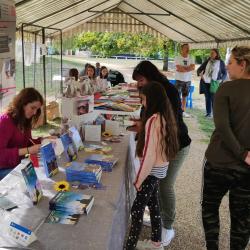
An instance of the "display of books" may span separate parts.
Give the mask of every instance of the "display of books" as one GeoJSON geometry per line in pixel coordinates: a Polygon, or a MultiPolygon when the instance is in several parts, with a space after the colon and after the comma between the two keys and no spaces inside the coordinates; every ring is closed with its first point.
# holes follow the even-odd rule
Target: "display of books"
{"type": "Polygon", "coordinates": [[[72,161],[77,159],[77,153],[73,145],[73,143],[71,137],[70,138],[69,133],[64,133],[66,134],[61,135],[61,137],[60,137],[62,141],[64,148],[64,150],[67,160],[71,162],[72,161]]]}
{"type": "Polygon", "coordinates": [[[50,210],[54,210],[58,211],[67,212],[73,214],[88,214],[90,211],[93,205],[94,201],[94,197],[90,195],[85,195],[81,193],[67,192],[63,192],[61,191],[56,194],[49,202],[50,210]]]}
{"type": "Polygon", "coordinates": [[[58,224],[56,223],[63,224],[67,224],[74,225],[79,221],[80,215],[81,214],[73,214],[69,212],[62,211],[52,210],[48,216],[45,221],[45,223],[54,224],[58,224]]]}
{"type": "Polygon", "coordinates": [[[46,144],[41,146],[41,150],[40,148],[41,153],[41,157],[45,171],[47,177],[50,177],[58,173],[58,167],[57,160],[54,149],[52,143],[48,143],[46,144]]]}
{"type": "Polygon", "coordinates": [[[118,160],[118,158],[114,158],[113,155],[106,155],[98,154],[95,154],[91,155],[87,158],[86,158],[84,162],[90,164],[96,164],[101,166],[104,172],[105,171],[111,172],[113,167],[116,163],[118,160]]]}
{"type": "Polygon", "coordinates": [[[77,152],[81,150],[81,148],[82,150],[84,146],[80,135],[79,132],[76,127],[70,127],[69,130],[71,133],[71,137],[75,148],[77,152]]]}
{"type": "Polygon", "coordinates": [[[99,184],[100,182],[101,177],[102,173],[102,169],[100,165],[90,164],[74,162],[73,163],[72,161],[71,166],[67,167],[66,172],[66,178],[68,182],[78,181],[85,184],[99,184]]]}
{"type": "Polygon", "coordinates": [[[21,171],[25,181],[30,198],[32,201],[35,206],[41,198],[42,196],[42,191],[41,186],[38,179],[34,168],[32,162],[28,162],[24,168],[21,171]]]}

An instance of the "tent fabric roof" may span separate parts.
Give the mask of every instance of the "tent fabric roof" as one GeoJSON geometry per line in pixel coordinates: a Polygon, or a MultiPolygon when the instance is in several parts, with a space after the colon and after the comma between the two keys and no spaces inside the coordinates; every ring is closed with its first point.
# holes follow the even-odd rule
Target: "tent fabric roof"
{"type": "Polygon", "coordinates": [[[112,14],[117,8],[140,22],[145,24],[169,38],[178,42],[189,42],[193,48],[214,47],[218,45],[225,46],[243,43],[250,43],[250,0],[185,0],[120,0],[21,0],[16,0],[17,22],[18,28],[23,23],[28,23],[46,27],[61,29],[65,31],[87,22],[105,13],[110,12],[110,23],[113,23],[112,14]]]}

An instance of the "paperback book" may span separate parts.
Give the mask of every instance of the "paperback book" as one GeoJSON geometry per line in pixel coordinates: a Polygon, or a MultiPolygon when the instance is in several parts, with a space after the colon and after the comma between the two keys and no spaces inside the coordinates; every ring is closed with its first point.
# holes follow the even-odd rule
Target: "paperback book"
{"type": "Polygon", "coordinates": [[[75,225],[78,221],[80,217],[80,214],[73,214],[69,212],[61,211],[52,210],[48,216],[45,221],[45,223],[54,224],[66,224],[75,225]]]}
{"type": "Polygon", "coordinates": [[[67,192],[59,192],[49,201],[50,210],[53,210],[67,212],[73,214],[88,214],[90,211],[93,205],[94,201],[94,197],[90,195],[85,195],[81,193],[67,192]]]}
{"type": "Polygon", "coordinates": [[[32,201],[35,206],[38,203],[42,196],[42,191],[41,186],[39,181],[32,163],[30,162],[27,163],[27,164],[21,171],[25,181],[30,198],[32,201]]]}
{"type": "Polygon", "coordinates": [[[69,133],[64,133],[66,134],[61,135],[61,139],[63,144],[65,153],[67,160],[71,162],[77,159],[77,153],[73,145],[73,143],[71,137],[70,138],[69,133]]]}
{"type": "Polygon", "coordinates": [[[58,167],[57,160],[53,146],[51,142],[41,146],[40,152],[41,150],[41,156],[43,164],[45,171],[47,177],[50,177],[58,173],[58,167]]]}
{"type": "Polygon", "coordinates": [[[100,165],[92,164],[80,163],[76,162],[72,162],[70,166],[66,169],[66,178],[68,182],[78,181],[83,184],[99,184],[101,179],[102,173],[102,169],[100,165]]]}
{"type": "Polygon", "coordinates": [[[102,154],[106,154],[111,151],[112,151],[112,148],[109,146],[105,146],[93,144],[84,144],[84,151],[88,153],[102,154]]]}
{"type": "Polygon", "coordinates": [[[82,150],[84,146],[78,130],[76,130],[78,129],[74,127],[70,127],[69,130],[71,132],[71,136],[73,143],[74,146],[77,152],[81,150],[81,148],[82,150]]]}
{"type": "Polygon", "coordinates": [[[106,155],[98,154],[95,154],[91,155],[87,158],[86,158],[84,162],[90,164],[96,164],[101,166],[104,172],[105,171],[111,172],[115,164],[117,163],[118,159],[119,158],[114,158],[113,155],[106,155]]]}
{"type": "Polygon", "coordinates": [[[1,197],[0,198],[0,209],[6,210],[7,211],[11,211],[11,210],[16,208],[18,207],[17,204],[7,198],[8,197],[3,196],[1,197]]]}

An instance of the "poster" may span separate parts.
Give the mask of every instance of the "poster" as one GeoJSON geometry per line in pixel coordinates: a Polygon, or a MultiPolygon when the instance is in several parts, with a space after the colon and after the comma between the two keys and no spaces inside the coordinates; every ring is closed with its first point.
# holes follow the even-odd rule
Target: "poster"
{"type": "Polygon", "coordinates": [[[16,19],[15,2],[12,0],[1,0],[0,3],[0,112],[4,112],[3,111],[12,99],[15,94],[16,90],[15,77],[15,41],[16,23],[16,19]]]}

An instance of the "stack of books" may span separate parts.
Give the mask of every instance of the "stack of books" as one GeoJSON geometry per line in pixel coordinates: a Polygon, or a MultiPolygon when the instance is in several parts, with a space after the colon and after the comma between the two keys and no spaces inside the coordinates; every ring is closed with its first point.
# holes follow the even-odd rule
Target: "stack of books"
{"type": "Polygon", "coordinates": [[[101,179],[102,173],[102,169],[100,165],[92,164],[80,163],[76,162],[72,162],[70,166],[66,169],[66,178],[68,182],[78,181],[82,184],[95,184],[95,185],[99,184],[101,179]]]}
{"type": "Polygon", "coordinates": [[[106,155],[98,154],[94,154],[92,155],[91,155],[87,158],[86,158],[84,162],[88,164],[95,164],[101,166],[103,171],[111,172],[114,166],[118,160],[118,158],[114,158],[113,155],[106,155]]]}
{"type": "Polygon", "coordinates": [[[90,195],[85,195],[80,193],[68,192],[61,192],[63,191],[59,192],[50,200],[49,205],[50,210],[52,210],[46,220],[47,223],[52,223],[71,224],[75,224],[77,223],[79,219],[81,214],[88,214],[90,211],[93,205],[94,201],[94,197],[90,195]]]}

